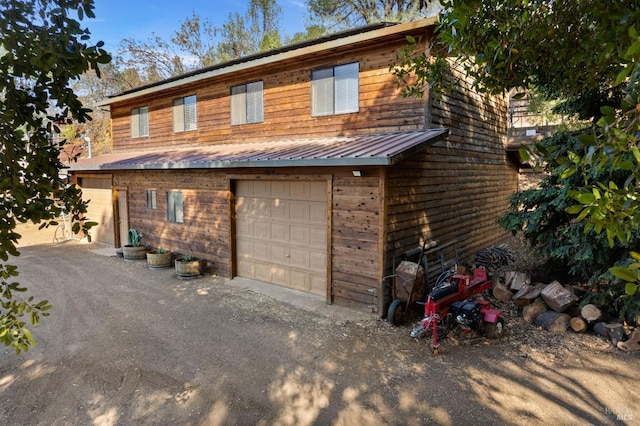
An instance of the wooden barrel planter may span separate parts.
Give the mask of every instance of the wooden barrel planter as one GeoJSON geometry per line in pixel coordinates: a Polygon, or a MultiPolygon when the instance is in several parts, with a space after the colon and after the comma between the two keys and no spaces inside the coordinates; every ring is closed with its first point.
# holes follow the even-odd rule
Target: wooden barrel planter
{"type": "Polygon", "coordinates": [[[125,260],[142,260],[146,259],[147,247],[145,246],[136,246],[125,245],[123,248],[123,256],[125,260]]]}
{"type": "Polygon", "coordinates": [[[201,273],[202,267],[200,259],[195,259],[185,260],[180,258],[175,260],[175,267],[176,275],[181,279],[189,279],[198,277],[201,273]]]}
{"type": "Polygon", "coordinates": [[[155,251],[147,252],[146,256],[149,269],[159,269],[171,267],[173,258],[173,253],[167,251],[160,253],[154,250],[155,251]]]}

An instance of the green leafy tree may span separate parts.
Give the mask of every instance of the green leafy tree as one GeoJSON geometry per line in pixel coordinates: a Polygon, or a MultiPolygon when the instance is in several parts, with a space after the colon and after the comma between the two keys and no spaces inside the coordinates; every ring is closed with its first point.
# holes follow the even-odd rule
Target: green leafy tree
{"type": "Polygon", "coordinates": [[[17,244],[21,236],[16,231],[17,224],[29,221],[45,226],[64,210],[70,213],[74,220],[74,231],[86,234],[91,224],[81,217],[87,210],[78,187],[65,185],[58,174],[62,165],[58,157],[60,147],[51,142],[51,135],[59,130],[57,123],[75,120],[82,122],[90,119],[89,114],[70,85],[89,69],[99,73],[99,64],[108,62],[110,58],[99,43],[95,46],[88,46],[89,32],[78,23],[85,17],[94,17],[92,0],[0,0],[0,26],[3,30],[0,42],[0,159],[2,166],[0,181],[0,296],[0,340],[6,345],[13,345],[17,353],[36,343],[26,325],[27,318],[34,327],[50,307],[47,301],[34,301],[34,296],[24,297],[20,296],[28,289],[13,281],[18,274],[16,266],[10,264],[10,256],[18,256],[17,244]]]}
{"type": "Polygon", "coordinates": [[[324,26],[336,29],[348,29],[358,26],[380,22],[404,22],[434,13],[439,7],[439,3],[435,1],[413,0],[372,0],[368,1],[354,0],[307,0],[307,5],[311,15],[321,21],[324,26]]]}
{"type": "MultiPolygon", "coordinates": [[[[638,192],[640,153],[638,149],[640,102],[639,94],[640,22],[640,4],[633,1],[580,0],[569,2],[550,2],[543,0],[499,0],[490,2],[478,0],[444,0],[430,57],[415,49],[415,42],[400,53],[396,73],[405,95],[419,95],[445,89],[442,71],[452,59],[474,79],[477,91],[503,95],[512,90],[524,92],[532,90],[558,103],[554,111],[593,121],[593,125],[574,135],[580,143],[575,145],[562,138],[555,139],[556,145],[548,146],[540,158],[551,174],[559,178],[552,187],[542,188],[543,192],[561,187],[565,195],[557,204],[563,206],[567,227],[558,229],[559,234],[571,228],[575,247],[568,252],[563,260],[582,261],[587,272],[594,263],[594,258],[581,258],[580,246],[588,248],[594,236],[613,250],[634,247],[637,243],[637,230],[640,223],[640,196],[638,192]],[[575,233],[574,222],[581,222],[582,233],[575,233]]],[[[533,232],[535,217],[543,222],[554,201],[538,193],[539,201],[532,199],[513,208],[530,210],[521,224],[533,232]]],[[[620,266],[610,270],[622,279],[636,279],[627,287],[629,297],[636,291],[640,268],[633,264],[628,268],[620,266]]],[[[615,254],[609,261],[613,262],[618,258],[615,254]]]]}

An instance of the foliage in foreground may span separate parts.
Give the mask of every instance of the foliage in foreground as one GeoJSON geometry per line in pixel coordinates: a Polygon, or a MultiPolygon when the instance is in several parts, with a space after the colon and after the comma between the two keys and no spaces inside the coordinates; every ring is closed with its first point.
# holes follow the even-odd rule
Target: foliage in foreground
{"type": "Polygon", "coordinates": [[[65,185],[59,173],[63,166],[58,157],[61,148],[51,142],[50,135],[59,131],[57,123],[75,120],[82,122],[89,120],[89,110],[84,107],[69,85],[81,75],[91,69],[99,74],[98,64],[108,62],[110,58],[99,46],[88,46],[89,32],[81,28],[79,22],[68,15],[74,12],[80,21],[86,16],[93,17],[93,0],[0,0],[0,26],[3,31],[0,42],[0,159],[2,170],[0,179],[0,341],[7,346],[12,345],[18,354],[36,343],[26,324],[25,315],[34,327],[50,308],[47,301],[34,302],[34,296],[20,297],[27,289],[12,280],[19,275],[17,268],[10,264],[10,256],[18,256],[17,244],[20,236],[16,231],[17,223],[42,223],[41,227],[56,223],[55,219],[64,211],[69,213],[74,221],[73,231],[88,236],[87,232],[92,223],[82,216],[88,206],[81,198],[81,192],[77,187],[65,185]]]}
{"type": "MultiPolygon", "coordinates": [[[[557,111],[593,121],[595,125],[579,137],[580,143],[539,159],[549,162],[547,168],[555,177],[537,194],[526,194],[516,208],[531,210],[527,219],[521,218],[525,232],[548,252],[553,253],[577,276],[587,276],[591,284],[599,280],[600,288],[609,291],[618,286],[610,273],[626,281],[624,297],[640,297],[640,262],[621,261],[628,266],[614,265],[621,255],[633,253],[640,221],[640,149],[638,142],[640,131],[640,3],[629,1],[579,0],[568,2],[505,0],[443,0],[435,38],[429,56],[410,47],[399,53],[399,66],[395,72],[404,94],[414,96],[446,90],[442,82],[442,69],[452,56],[475,81],[474,87],[480,92],[503,94],[514,90],[524,92],[533,90],[561,103],[557,111]],[[598,273],[608,259],[609,279],[600,280],[598,273]],[[549,222],[556,219],[568,225],[554,232],[549,222]],[[574,175],[576,179],[566,184],[562,181],[574,175]],[[559,243],[545,241],[559,237],[559,243]],[[555,191],[559,198],[549,196],[555,191]]],[[[514,230],[517,222],[512,215],[508,220],[514,230]]]]}

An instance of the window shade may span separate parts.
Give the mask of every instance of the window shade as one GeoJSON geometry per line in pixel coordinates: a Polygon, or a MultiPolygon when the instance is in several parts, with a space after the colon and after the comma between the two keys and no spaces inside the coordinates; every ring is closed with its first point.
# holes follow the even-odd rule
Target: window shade
{"type": "Polygon", "coordinates": [[[359,63],[352,63],[340,66],[336,66],[334,71],[335,79],[335,114],[357,112],[359,109],[359,63]]]}
{"type": "Polygon", "coordinates": [[[334,92],[333,71],[332,67],[327,69],[317,70],[312,72],[312,112],[311,110],[312,116],[321,116],[333,114],[334,104],[334,92]]]}

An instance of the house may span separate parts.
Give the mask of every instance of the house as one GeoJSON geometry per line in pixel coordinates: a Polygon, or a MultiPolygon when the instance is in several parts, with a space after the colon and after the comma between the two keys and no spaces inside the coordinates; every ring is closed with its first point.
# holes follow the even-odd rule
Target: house
{"type": "Polygon", "coordinates": [[[457,89],[438,102],[402,97],[389,68],[408,35],[428,41],[434,29],[433,19],[400,24],[376,24],[232,61],[118,94],[104,102],[110,107],[114,153],[78,161],[70,170],[71,178],[83,188],[85,198],[91,199],[89,218],[100,222],[93,239],[117,246],[126,243],[126,229],[134,227],[144,234],[144,243],[206,258],[216,274],[226,277],[245,277],[316,294],[330,302],[380,313],[384,311],[383,277],[392,271],[394,257],[429,240],[459,240],[460,259],[472,260],[476,251],[502,241],[506,234],[495,223],[507,207],[506,198],[517,189],[517,166],[509,163],[506,153],[507,105],[505,99],[472,93],[464,76],[456,73],[457,89]]]}

